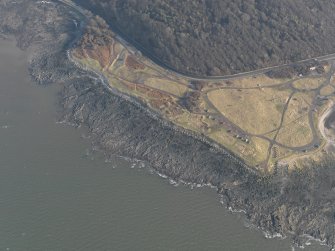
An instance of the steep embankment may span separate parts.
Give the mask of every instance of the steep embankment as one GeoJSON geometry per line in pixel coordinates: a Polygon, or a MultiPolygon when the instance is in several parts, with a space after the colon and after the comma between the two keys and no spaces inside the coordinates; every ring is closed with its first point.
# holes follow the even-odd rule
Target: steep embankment
{"type": "Polygon", "coordinates": [[[62,5],[37,3],[29,0],[19,0],[12,2],[0,0],[0,31],[15,36],[21,49],[29,47],[32,51],[30,71],[33,78],[41,84],[53,83],[62,85],[63,89],[59,97],[63,120],[76,125],[88,126],[93,142],[108,154],[117,154],[148,161],[154,169],[176,180],[183,180],[187,182],[204,184],[208,183],[217,186],[225,204],[233,209],[245,211],[250,222],[271,234],[293,235],[296,241],[301,243],[309,236],[320,239],[331,245],[335,244],[334,218],[335,204],[335,170],[330,164],[291,173],[281,172],[271,176],[263,177],[249,171],[225,155],[217,152],[205,143],[166,127],[156,120],[144,113],[142,109],[108,92],[99,79],[93,74],[78,68],[68,60],[66,50],[78,34],[75,28],[79,18],[62,5]]]}

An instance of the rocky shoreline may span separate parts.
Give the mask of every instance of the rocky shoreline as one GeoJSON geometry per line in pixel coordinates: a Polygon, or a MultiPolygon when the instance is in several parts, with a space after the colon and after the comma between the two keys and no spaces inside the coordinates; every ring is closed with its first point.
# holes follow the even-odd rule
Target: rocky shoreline
{"type": "Polygon", "coordinates": [[[291,236],[299,247],[312,238],[323,242],[331,247],[335,245],[335,169],[331,160],[325,160],[322,166],[311,163],[303,170],[289,173],[285,170],[279,170],[271,176],[262,176],[246,168],[237,161],[218,151],[209,144],[165,125],[145,112],[138,106],[109,92],[98,77],[91,73],[79,68],[68,59],[66,51],[78,35],[75,23],[77,16],[65,6],[58,3],[42,1],[38,2],[30,0],[11,2],[0,0],[0,33],[14,35],[20,48],[31,50],[30,72],[35,81],[41,84],[58,84],[62,86],[62,90],[59,94],[61,119],[74,125],[88,127],[93,144],[106,153],[106,158],[110,155],[120,155],[148,162],[155,171],[178,182],[214,186],[222,197],[224,205],[234,211],[244,211],[249,222],[272,236],[291,236]]]}

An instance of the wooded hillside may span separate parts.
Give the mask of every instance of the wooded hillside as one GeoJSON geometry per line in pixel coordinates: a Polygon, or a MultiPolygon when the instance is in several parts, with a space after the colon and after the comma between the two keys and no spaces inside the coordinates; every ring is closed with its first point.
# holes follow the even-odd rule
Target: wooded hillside
{"type": "Polygon", "coordinates": [[[74,0],[79,4],[104,18],[112,27],[116,28],[131,42],[136,41],[152,59],[158,59],[176,70],[186,73],[198,75],[219,75],[236,73],[299,60],[335,52],[335,16],[333,12],[335,8],[335,1],[322,0],[227,0],[88,0],[74,0]]]}

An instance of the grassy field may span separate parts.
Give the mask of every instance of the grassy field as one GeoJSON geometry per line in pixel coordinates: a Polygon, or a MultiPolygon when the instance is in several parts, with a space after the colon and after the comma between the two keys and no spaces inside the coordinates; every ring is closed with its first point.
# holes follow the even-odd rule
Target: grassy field
{"type": "Polygon", "coordinates": [[[248,144],[245,143],[239,140],[222,128],[211,133],[206,136],[217,142],[236,154],[237,156],[241,157],[244,161],[250,165],[256,166],[258,164],[265,161],[268,144],[267,141],[262,140],[257,138],[252,139],[252,141],[248,144]]]}
{"type": "Polygon", "coordinates": [[[313,137],[311,129],[309,124],[308,115],[306,114],[294,121],[281,128],[281,129],[278,134],[277,139],[278,142],[290,147],[298,147],[306,145],[312,141],[313,137]]]}
{"type": "Polygon", "coordinates": [[[320,90],[320,95],[325,96],[327,96],[333,94],[335,91],[334,87],[329,85],[328,85],[324,87],[320,90]]]}
{"type": "Polygon", "coordinates": [[[286,102],[289,96],[289,92],[273,89],[266,89],[238,90],[232,89],[230,90],[219,90],[208,93],[208,96],[210,100],[217,109],[231,121],[235,124],[240,126],[245,131],[252,134],[263,134],[275,129],[280,125],[281,115],[286,102]]]}
{"type": "Polygon", "coordinates": [[[255,150],[255,155],[254,157],[256,162],[259,163],[260,163],[266,160],[267,156],[268,149],[270,144],[269,142],[263,139],[256,137],[252,137],[251,140],[251,148],[252,146],[255,150]]]}
{"type": "MultiPolygon", "coordinates": [[[[84,49],[79,49],[73,54],[81,64],[96,71],[101,71],[108,80],[111,87],[131,97],[135,97],[159,114],[165,119],[180,127],[200,134],[214,141],[239,157],[250,166],[271,169],[278,163],[290,163],[296,165],[296,159],[304,157],[316,150],[312,147],[309,151],[295,150],[294,147],[304,147],[313,141],[312,128],[317,128],[318,121],[330,101],[324,101],[317,97],[318,90],[322,96],[334,95],[335,85],[334,79],[327,84],[325,75],[319,77],[315,76],[300,77],[296,79],[273,79],[265,75],[259,75],[241,78],[235,78],[228,80],[196,80],[171,73],[141,55],[132,54],[125,47],[115,40],[110,47],[106,46],[101,47],[101,51],[92,51],[88,52],[84,49]],[[309,121],[309,113],[313,111],[313,122],[309,121]]],[[[320,132],[316,131],[317,137],[321,137],[320,132]]]]}
{"type": "Polygon", "coordinates": [[[297,155],[297,153],[286,148],[280,147],[281,146],[276,146],[272,148],[271,155],[271,161],[274,163],[278,161],[278,162],[282,161],[286,161],[289,157],[296,155],[297,155]]]}
{"type": "Polygon", "coordinates": [[[312,90],[318,88],[325,80],[325,78],[303,78],[305,79],[300,79],[295,81],[293,84],[294,87],[300,90],[312,90]]]}
{"type": "Polygon", "coordinates": [[[166,92],[179,97],[182,97],[188,89],[185,85],[182,85],[176,82],[170,80],[158,78],[147,78],[145,81],[145,85],[162,91],[166,92]]]}
{"type": "Polygon", "coordinates": [[[286,81],[286,79],[272,79],[264,75],[257,75],[259,76],[251,77],[239,78],[235,80],[231,81],[232,85],[232,87],[242,88],[261,87],[271,86],[280,84],[286,81]]]}
{"type": "Polygon", "coordinates": [[[290,124],[294,123],[307,113],[311,104],[313,100],[313,94],[311,93],[296,93],[291,99],[286,111],[285,114],[283,125],[286,126],[290,126],[290,124]]]}

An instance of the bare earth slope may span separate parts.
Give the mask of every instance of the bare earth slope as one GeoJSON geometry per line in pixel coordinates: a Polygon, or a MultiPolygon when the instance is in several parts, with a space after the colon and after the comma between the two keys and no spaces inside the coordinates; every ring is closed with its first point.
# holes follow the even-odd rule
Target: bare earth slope
{"type": "Polygon", "coordinates": [[[131,42],[155,59],[181,72],[197,75],[221,75],[247,71],[285,63],[335,52],[334,40],[335,36],[335,18],[333,14],[335,7],[335,1],[303,0],[252,0],[248,1],[238,0],[204,0],[200,1],[188,0],[179,1],[171,0],[74,0],[79,4],[101,16],[115,29],[116,28],[131,42]]]}

